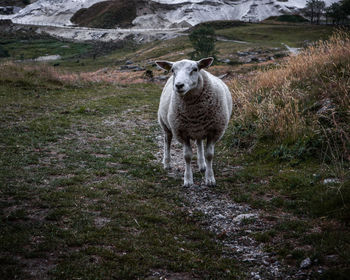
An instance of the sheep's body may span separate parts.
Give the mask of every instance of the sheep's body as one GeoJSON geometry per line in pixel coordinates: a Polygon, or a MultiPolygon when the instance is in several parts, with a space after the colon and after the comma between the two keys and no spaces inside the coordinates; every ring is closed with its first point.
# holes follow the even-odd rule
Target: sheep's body
{"type": "MultiPolygon", "coordinates": [[[[160,100],[158,115],[159,122],[165,133],[164,150],[164,159],[163,161],[165,168],[169,168],[170,158],[170,144],[173,135],[184,147],[184,155],[186,162],[184,185],[189,186],[193,184],[193,178],[190,163],[192,156],[192,152],[190,144],[190,140],[196,140],[198,147],[198,164],[201,171],[206,171],[206,185],[215,185],[215,180],[212,168],[212,161],[214,153],[214,144],[222,137],[227,126],[232,112],[232,101],[230,91],[223,81],[204,70],[199,68],[198,73],[195,78],[190,78],[196,80],[196,86],[190,89],[183,95],[176,91],[175,83],[179,83],[174,76],[171,76],[164,87],[160,100]],[[204,158],[203,140],[207,140],[205,159],[204,158]]],[[[181,67],[189,62],[193,65],[192,61],[186,61],[181,67]]]]}
{"type": "Polygon", "coordinates": [[[232,112],[232,102],[231,95],[226,85],[218,78],[204,70],[200,70],[200,74],[203,79],[203,89],[192,93],[188,96],[182,97],[175,93],[172,88],[173,76],[169,79],[163,90],[161,97],[158,114],[158,118],[161,125],[165,125],[173,134],[178,141],[183,144],[187,138],[194,140],[201,140],[205,139],[209,136],[216,142],[221,138],[226,128],[232,112]]]}

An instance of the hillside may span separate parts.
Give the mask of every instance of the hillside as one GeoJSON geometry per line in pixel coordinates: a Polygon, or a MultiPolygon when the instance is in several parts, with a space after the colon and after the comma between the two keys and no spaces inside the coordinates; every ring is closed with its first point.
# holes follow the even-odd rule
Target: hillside
{"type": "MultiPolygon", "coordinates": [[[[24,7],[28,5],[29,4],[30,4],[30,1],[20,0],[0,0],[0,7],[3,6],[11,6],[24,7]]],[[[31,2],[35,2],[36,1],[31,1],[31,2]]]]}
{"type": "Polygon", "coordinates": [[[132,22],[136,17],[136,1],[128,0],[115,0],[113,1],[106,1],[95,4],[88,8],[82,9],[75,13],[71,19],[71,22],[80,26],[92,27],[99,28],[110,28],[119,27],[124,28],[132,26],[132,22]]]}
{"type": "MultiPolygon", "coordinates": [[[[79,0],[75,1],[61,0],[40,0],[23,9],[16,15],[12,17],[15,22],[27,23],[34,22],[40,22],[48,24],[63,25],[70,25],[72,16],[74,21],[82,25],[99,27],[102,26],[112,27],[117,26],[129,26],[131,22],[136,28],[164,28],[184,26],[185,27],[193,26],[202,22],[220,20],[238,20],[255,22],[263,20],[271,16],[276,16],[286,14],[295,14],[305,6],[306,0],[290,0],[286,1],[270,0],[264,0],[260,1],[250,0],[245,1],[241,0],[212,0],[208,1],[200,0],[179,1],[153,0],[149,1],[143,0],[126,1],[118,0],[103,1],[99,0],[79,0]]],[[[327,6],[336,0],[326,0],[327,6]]]]}
{"type": "Polygon", "coordinates": [[[350,126],[350,34],[344,31],[335,33],[332,26],[305,24],[254,24],[221,21],[204,24],[213,27],[220,38],[216,43],[218,63],[207,70],[221,77],[230,88],[234,102],[233,114],[225,134],[215,148],[214,170],[217,181],[217,188],[206,187],[194,160],[194,187],[182,188],[184,165],[181,145],[175,142],[172,146],[172,170],[162,169],[162,134],[156,119],[161,89],[170,75],[154,66],[156,59],[177,60],[188,58],[193,49],[186,33],[181,37],[136,45],[131,41],[112,43],[80,43],[24,33],[22,27],[12,34],[0,30],[0,46],[8,53],[8,57],[0,58],[0,147],[0,237],[0,274],[3,280],[126,279],[219,279],[251,280],[256,279],[301,279],[338,280],[348,279],[350,263],[350,126]],[[282,43],[301,48],[299,54],[289,56],[282,43]],[[60,55],[60,60],[39,62],[35,59],[44,55],[60,55]]]}

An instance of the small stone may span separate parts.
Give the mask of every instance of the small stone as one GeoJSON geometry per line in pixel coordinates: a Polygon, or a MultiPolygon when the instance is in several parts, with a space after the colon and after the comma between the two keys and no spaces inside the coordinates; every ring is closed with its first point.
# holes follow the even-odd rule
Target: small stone
{"type": "Polygon", "coordinates": [[[300,268],[304,269],[310,267],[311,265],[311,260],[309,257],[305,259],[301,262],[300,267],[300,268]]]}
{"type": "Polygon", "coordinates": [[[241,223],[240,222],[244,219],[258,218],[257,217],[258,215],[256,214],[241,214],[237,216],[232,220],[235,222],[241,223]]]}
{"type": "Polygon", "coordinates": [[[328,255],[324,257],[325,261],[328,263],[336,263],[339,259],[337,255],[328,255]]]}
{"type": "Polygon", "coordinates": [[[323,180],[323,184],[339,184],[340,182],[340,180],[336,178],[328,178],[323,180]]]}
{"type": "Polygon", "coordinates": [[[225,216],[221,214],[219,214],[213,217],[216,219],[225,219],[225,216]]]}

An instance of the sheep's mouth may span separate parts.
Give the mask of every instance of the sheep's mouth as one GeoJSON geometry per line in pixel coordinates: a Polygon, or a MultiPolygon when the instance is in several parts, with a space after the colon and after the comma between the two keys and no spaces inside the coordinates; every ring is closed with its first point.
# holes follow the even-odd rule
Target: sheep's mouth
{"type": "Polygon", "coordinates": [[[185,96],[186,95],[188,91],[187,90],[179,89],[175,91],[177,92],[177,93],[183,96],[185,96]]]}

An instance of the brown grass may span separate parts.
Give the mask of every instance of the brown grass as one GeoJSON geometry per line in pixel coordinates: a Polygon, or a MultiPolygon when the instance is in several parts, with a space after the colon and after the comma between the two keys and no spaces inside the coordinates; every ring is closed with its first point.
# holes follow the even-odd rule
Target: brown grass
{"type": "Polygon", "coordinates": [[[54,84],[57,85],[72,85],[76,86],[94,83],[125,84],[143,83],[147,81],[143,71],[134,72],[122,71],[106,68],[91,72],[74,73],[60,70],[56,68],[43,63],[33,64],[26,64],[10,62],[7,62],[0,64],[0,81],[4,83],[17,84],[25,84],[35,86],[54,84]]]}
{"type": "Polygon", "coordinates": [[[230,82],[230,86],[236,107],[234,111],[235,120],[244,125],[254,125],[258,133],[263,136],[272,136],[279,140],[288,138],[296,140],[304,135],[313,135],[331,131],[336,140],[341,142],[342,149],[348,150],[348,143],[350,143],[349,129],[350,117],[350,38],[348,33],[339,30],[327,41],[321,41],[309,47],[298,55],[290,57],[276,68],[257,73],[250,81],[234,79],[230,82]]]}

